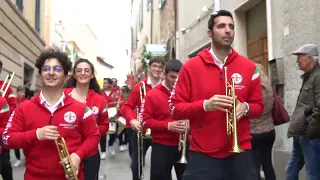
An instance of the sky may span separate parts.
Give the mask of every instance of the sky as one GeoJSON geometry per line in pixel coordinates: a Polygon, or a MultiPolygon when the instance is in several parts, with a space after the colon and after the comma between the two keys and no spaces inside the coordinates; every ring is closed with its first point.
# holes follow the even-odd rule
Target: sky
{"type": "Polygon", "coordinates": [[[130,53],[128,57],[126,50],[130,52],[131,46],[130,22],[131,18],[131,0],[116,0],[114,1],[106,0],[50,0],[55,1],[55,5],[58,5],[58,12],[58,16],[64,19],[64,23],[71,25],[72,24],[89,24],[98,39],[98,55],[106,58],[109,63],[115,67],[111,75],[110,76],[118,78],[120,85],[123,85],[123,83],[126,78],[125,74],[129,73],[130,59],[130,53]]]}

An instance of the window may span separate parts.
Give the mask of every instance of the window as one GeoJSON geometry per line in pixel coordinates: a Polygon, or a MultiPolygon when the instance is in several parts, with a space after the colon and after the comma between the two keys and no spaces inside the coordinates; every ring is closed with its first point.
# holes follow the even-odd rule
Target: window
{"type": "Polygon", "coordinates": [[[158,8],[161,9],[162,8],[165,1],[166,0],[158,0],[158,8]]]}
{"type": "Polygon", "coordinates": [[[18,9],[22,12],[23,12],[23,0],[16,0],[16,5],[18,9]]]}
{"type": "Polygon", "coordinates": [[[40,10],[41,12],[40,5],[40,0],[36,0],[35,9],[35,28],[39,33],[40,29],[40,10]]]}

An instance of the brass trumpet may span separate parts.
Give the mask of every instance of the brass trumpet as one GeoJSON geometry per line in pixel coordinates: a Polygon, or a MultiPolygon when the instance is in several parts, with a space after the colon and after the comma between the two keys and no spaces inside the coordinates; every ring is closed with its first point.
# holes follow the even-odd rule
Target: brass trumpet
{"type": "Polygon", "coordinates": [[[182,151],[181,158],[177,163],[186,164],[188,163],[186,155],[187,142],[187,138],[189,130],[189,120],[185,120],[184,122],[185,128],[183,133],[180,133],[179,138],[178,150],[181,151],[182,151]]]}
{"type": "MultiPolygon", "coordinates": [[[[142,84],[140,88],[140,95],[144,94],[143,95],[143,96],[144,97],[140,98],[141,102],[142,102],[146,94],[146,86],[144,81],[141,81],[142,84]]],[[[151,129],[149,128],[147,128],[145,134],[144,132],[144,136],[143,138],[147,139],[151,139],[152,137],[151,133],[151,129]]]]}
{"type": "MultiPolygon", "coordinates": [[[[139,179],[144,179],[143,167],[144,161],[144,156],[143,139],[144,141],[143,134],[143,130],[141,129],[140,128],[137,132],[137,138],[138,156],[138,173],[139,179]]],[[[142,80],[142,86],[140,86],[139,90],[140,98],[140,102],[142,103],[146,94],[145,84],[142,80]]],[[[137,108],[137,119],[142,126],[142,120],[141,116],[140,112],[141,113],[139,108],[137,108]]]]}
{"type": "Polygon", "coordinates": [[[2,97],[5,97],[7,91],[10,86],[11,83],[15,74],[15,72],[11,72],[13,73],[7,75],[4,81],[2,87],[1,85],[0,92],[2,97]]]}
{"type": "Polygon", "coordinates": [[[67,179],[68,180],[78,180],[78,178],[75,170],[74,169],[70,155],[64,138],[62,136],[59,142],[59,140],[55,140],[55,143],[60,157],[61,163],[64,169],[67,179]],[[65,160],[66,159],[68,160],[65,160]]]}
{"type": "Polygon", "coordinates": [[[231,96],[233,101],[233,105],[226,114],[226,120],[227,134],[230,139],[232,135],[233,141],[233,143],[232,150],[229,152],[234,153],[239,153],[243,152],[239,145],[237,127],[236,108],[236,100],[235,87],[235,83],[233,78],[231,78],[231,83],[228,82],[227,75],[227,67],[224,67],[225,77],[225,82],[226,94],[227,96],[231,96]]]}

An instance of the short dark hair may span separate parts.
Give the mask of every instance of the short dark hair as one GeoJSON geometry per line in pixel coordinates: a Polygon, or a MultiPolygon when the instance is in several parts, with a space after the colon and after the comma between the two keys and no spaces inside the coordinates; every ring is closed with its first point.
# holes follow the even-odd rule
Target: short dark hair
{"type": "Polygon", "coordinates": [[[52,49],[48,49],[48,50],[43,51],[40,55],[36,60],[35,65],[38,70],[40,75],[43,66],[46,60],[55,58],[56,59],[58,60],[62,67],[65,75],[67,75],[70,70],[71,70],[72,64],[72,63],[68,58],[67,54],[64,53],[60,51],[52,49]]]}
{"type": "Polygon", "coordinates": [[[148,64],[148,66],[150,66],[154,63],[159,63],[163,65],[164,65],[164,61],[162,57],[154,57],[152,58],[151,58],[148,64]]]}
{"type": "MultiPolygon", "coordinates": [[[[89,65],[93,75],[95,72],[95,70],[93,64],[87,59],[80,58],[80,59],[75,62],[73,69],[73,74],[75,74],[76,69],[78,65],[78,64],[83,63],[87,63],[89,65]]],[[[94,78],[90,80],[89,85],[89,89],[91,89],[95,91],[96,93],[101,94],[100,87],[95,76],[94,77],[94,78]]],[[[76,87],[76,82],[77,84],[76,78],[75,80],[74,76],[71,76],[68,81],[67,80],[66,87],[69,88],[76,87]]]]}
{"type": "Polygon", "coordinates": [[[112,84],[112,79],[110,78],[104,78],[105,81],[108,81],[109,84],[112,84]]]}
{"type": "Polygon", "coordinates": [[[17,88],[17,92],[21,91],[25,91],[25,87],[22,86],[18,86],[17,88]]]}
{"type": "Polygon", "coordinates": [[[166,74],[170,72],[170,71],[179,72],[181,69],[183,65],[181,61],[175,59],[167,61],[167,63],[165,65],[165,72],[166,74]]]}
{"type": "Polygon", "coordinates": [[[227,16],[232,18],[233,21],[233,17],[231,12],[226,10],[220,10],[218,11],[217,11],[211,14],[211,16],[208,22],[208,29],[213,30],[213,28],[215,24],[215,19],[218,17],[223,16],[227,16]]]}
{"type": "Polygon", "coordinates": [[[122,89],[122,93],[129,93],[130,91],[130,90],[128,86],[123,86],[122,89]]]}

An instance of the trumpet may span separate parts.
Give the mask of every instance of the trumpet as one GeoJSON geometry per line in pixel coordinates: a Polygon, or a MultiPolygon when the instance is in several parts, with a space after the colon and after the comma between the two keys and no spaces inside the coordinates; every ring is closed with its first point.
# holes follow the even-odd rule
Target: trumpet
{"type": "Polygon", "coordinates": [[[5,97],[7,91],[10,86],[11,83],[15,74],[14,70],[12,73],[7,75],[4,81],[2,87],[1,85],[0,92],[2,97],[5,97]]]}
{"type": "MultiPolygon", "coordinates": [[[[146,94],[146,89],[145,82],[143,81],[141,81],[142,84],[140,88],[140,95],[144,94],[143,95],[140,99],[141,101],[139,102],[142,102],[146,94]]],[[[146,139],[150,139],[152,138],[151,133],[151,129],[149,128],[147,128],[145,133],[144,134],[144,138],[146,139]]]]}
{"type": "Polygon", "coordinates": [[[227,75],[227,67],[224,67],[225,77],[225,85],[226,95],[232,97],[233,104],[229,112],[226,113],[226,120],[227,134],[229,138],[233,137],[233,143],[232,150],[229,152],[234,153],[239,153],[243,152],[239,145],[237,127],[236,108],[236,100],[235,87],[235,83],[233,78],[231,78],[231,83],[228,82],[227,75]]]}
{"type": "MultiPolygon", "coordinates": [[[[139,179],[144,179],[143,167],[142,167],[144,163],[144,156],[143,139],[143,133],[141,129],[139,129],[137,133],[137,137],[138,157],[138,171],[139,179]]],[[[140,115],[138,107],[137,110],[137,119],[140,119],[140,115]]]]}
{"type": "Polygon", "coordinates": [[[180,133],[179,138],[178,150],[181,151],[182,151],[181,158],[177,163],[185,164],[189,163],[187,161],[186,153],[187,143],[187,138],[189,130],[189,120],[185,120],[184,122],[185,128],[183,133],[180,133]]]}
{"type": "Polygon", "coordinates": [[[55,142],[60,158],[61,162],[65,172],[67,179],[68,180],[78,180],[78,178],[75,170],[73,166],[72,162],[67,146],[64,138],[62,136],[59,142],[59,140],[55,140],[55,142]],[[68,160],[65,160],[66,159],[68,160]]]}
{"type": "MultiPolygon", "coordinates": [[[[138,156],[138,173],[139,179],[144,179],[143,167],[144,161],[144,156],[143,139],[144,141],[143,134],[143,130],[141,129],[140,128],[137,132],[137,138],[138,156]]],[[[146,94],[145,84],[142,80],[142,85],[139,89],[140,98],[140,102],[142,103],[144,98],[146,94]]],[[[137,108],[137,119],[142,126],[142,121],[141,117],[140,110],[141,109],[137,108]]]]}

